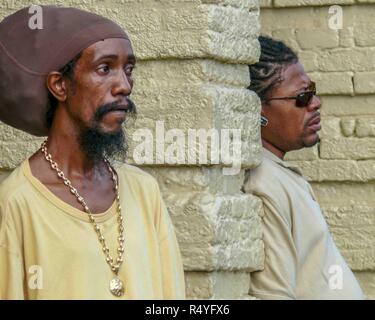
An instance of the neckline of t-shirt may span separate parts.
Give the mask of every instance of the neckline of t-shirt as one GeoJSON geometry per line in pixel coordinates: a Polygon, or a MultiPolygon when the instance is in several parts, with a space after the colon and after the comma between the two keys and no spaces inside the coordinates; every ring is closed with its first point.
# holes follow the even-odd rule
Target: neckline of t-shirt
{"type": "MultiPolygon", "coordinates": [[[[31,167],[27,158],[22,165],[23,172],[25,176],[32,185],[49,201],[55,206],[71,216],[86,222],[91,222],[87,213],[76,208],[65,202],[59,198],[54,194],[39,180],[32,174],[31,167]]],[[[116,201],[115,199],[111,206],[105,211],[101,213],[94,214],[95,222],[103,222],[109,219],[116,214],[116,201]]],[[[121,185],[119,180],[119,192],[121,192],[121,185]]]]}

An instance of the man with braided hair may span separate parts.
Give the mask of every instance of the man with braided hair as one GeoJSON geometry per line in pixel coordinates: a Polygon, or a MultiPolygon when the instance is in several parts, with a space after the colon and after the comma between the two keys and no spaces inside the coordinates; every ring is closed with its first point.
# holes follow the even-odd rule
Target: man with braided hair
{"type": "Polygon", "coordinates": [[[252,273],[250,294],[263,299],[363,299],[363,293],[356,279],[344,260],[334,243],[312,189],[297,167],[285,161],[284,157],[287,152],[313,146],[320,140],[317,132],[321,129],[320,120],[320,101],[316,94],[315,85],[306,74],[296,54],[282,42],[261,36],[259,39],[261,47],[261,54],[259,62],[250,66],[251,84],[249,88],[257,93],[262,102],[261,119],[261,135],[263,147],[263,160],[261,166],[247,172],[243,191],[256,195],[262,199],[264,211],[263,222],[263,237],[265,248],[265,259],[264,270],[252,273]]]}

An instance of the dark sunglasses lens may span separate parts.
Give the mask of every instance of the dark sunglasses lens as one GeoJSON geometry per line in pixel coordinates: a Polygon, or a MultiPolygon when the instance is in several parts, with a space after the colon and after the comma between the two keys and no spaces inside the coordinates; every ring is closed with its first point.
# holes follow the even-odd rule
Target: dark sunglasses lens
{"type": "Polygon", "coordinates": [[[309,92],[305,92],[298,95],[296,101],[296,106],[299,107],[306,107],[311,101],[314,95],[314,92],[312,91],[307,91],[309,92]]]}

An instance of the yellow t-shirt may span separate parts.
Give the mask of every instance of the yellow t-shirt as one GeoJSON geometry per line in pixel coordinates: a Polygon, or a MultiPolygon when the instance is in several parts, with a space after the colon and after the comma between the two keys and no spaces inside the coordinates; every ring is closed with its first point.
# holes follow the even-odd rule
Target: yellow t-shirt
{"type": "MultiPolygon", "coordinates": [[[[107,263],[96,233],[86,213],[75,208],[59,199],[32,175],[27,159],[0,185],[0,299],[119,299],[112,295],[108,286],[114,275],[107,263]]],[[[171,221],[164,204],[156,180],[148,174],[133,166],[123,164],[115,168],[119,177],[119,187],[124,225],[125,248],[124,261],[119,272],[119,278],[125,283],[125,294],[121,299],[183,299],[185,295],[183,268],[179,249],[171,221]]],[[[118,228],[116,216],[116,201],[108,210],[95,216],[105,238],[112,257],[116,259],[118,228]]]]}
{"type": "Polygon", "coordinates": [[[280,159],[268,150],[263,149],[263,161],[260,166],[247,172],[244,187],[245,192],[251,193],[261,198],[264,210],[263,223],[263,237],[265,252],[264,270],[251,273],[251,283],[250,294],[262,299],[363,299],[364,295],[355,277],[338,250],[333,240],[311,187],[303,177],[299,169],[291,164],[280,159]]]}

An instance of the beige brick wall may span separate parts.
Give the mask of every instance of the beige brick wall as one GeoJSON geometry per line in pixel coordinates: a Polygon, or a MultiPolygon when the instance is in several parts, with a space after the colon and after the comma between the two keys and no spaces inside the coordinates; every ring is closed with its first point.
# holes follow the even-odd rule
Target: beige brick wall
{"type": "MultiPolygon", "coordinates": [[[[258,0],[157,0],[47,1],[23,1],[1,0],[0,5],[0,19],[25,5],[46,3],[73,6],[99,13],[118,21],[129,33],[139,60],[133,97],[139,109],[139,115],[135,129],[145,128],[154,129],[156,121],[165,120],[165,130],[173,128],[184,129],[242,129],[242,166],[248,168],[256,166],[260,162],[259,99],[245,88],[249,85],[249,73],[246,64],[256,62],[260,53],[257,38],[259,31],[258,0]]],[[[181,247],[186,274],[187,296],[191,298],[247,298],[250,281],[250,271],[261,269],[263,262],[263,244],[261,239],[260,204],[258,199],[240,192],[244,177],[244,169],[236,176],[222,176],[223,164],[214,165],[177,166],[159,165],[141,166],[158,179],[165,200],[175,225],[178,239],[181,247]]],[[[39,148],[40,140],[1,124],[0,129],[0,180],[30,154],[39,148]]]]}
{"type": "Polygon", "coordinates": [[[283,40],[297,51],[311,78],[317,81],[318,90],[322,97],[322,120],[321,144],[313,149],[290,153],[289,159],[298,163],[312,184],[321,204],[333,235],[340,250],[357,276],[368,297],[375,298],[375,114],[375,30],[374,18],[375,0],[298,0],[261,1],[261,32],[283,40]],[[343,30],[332,31],[328,26],[329,13],[328,9],[331,4],[343,5],[343,30]]]}

